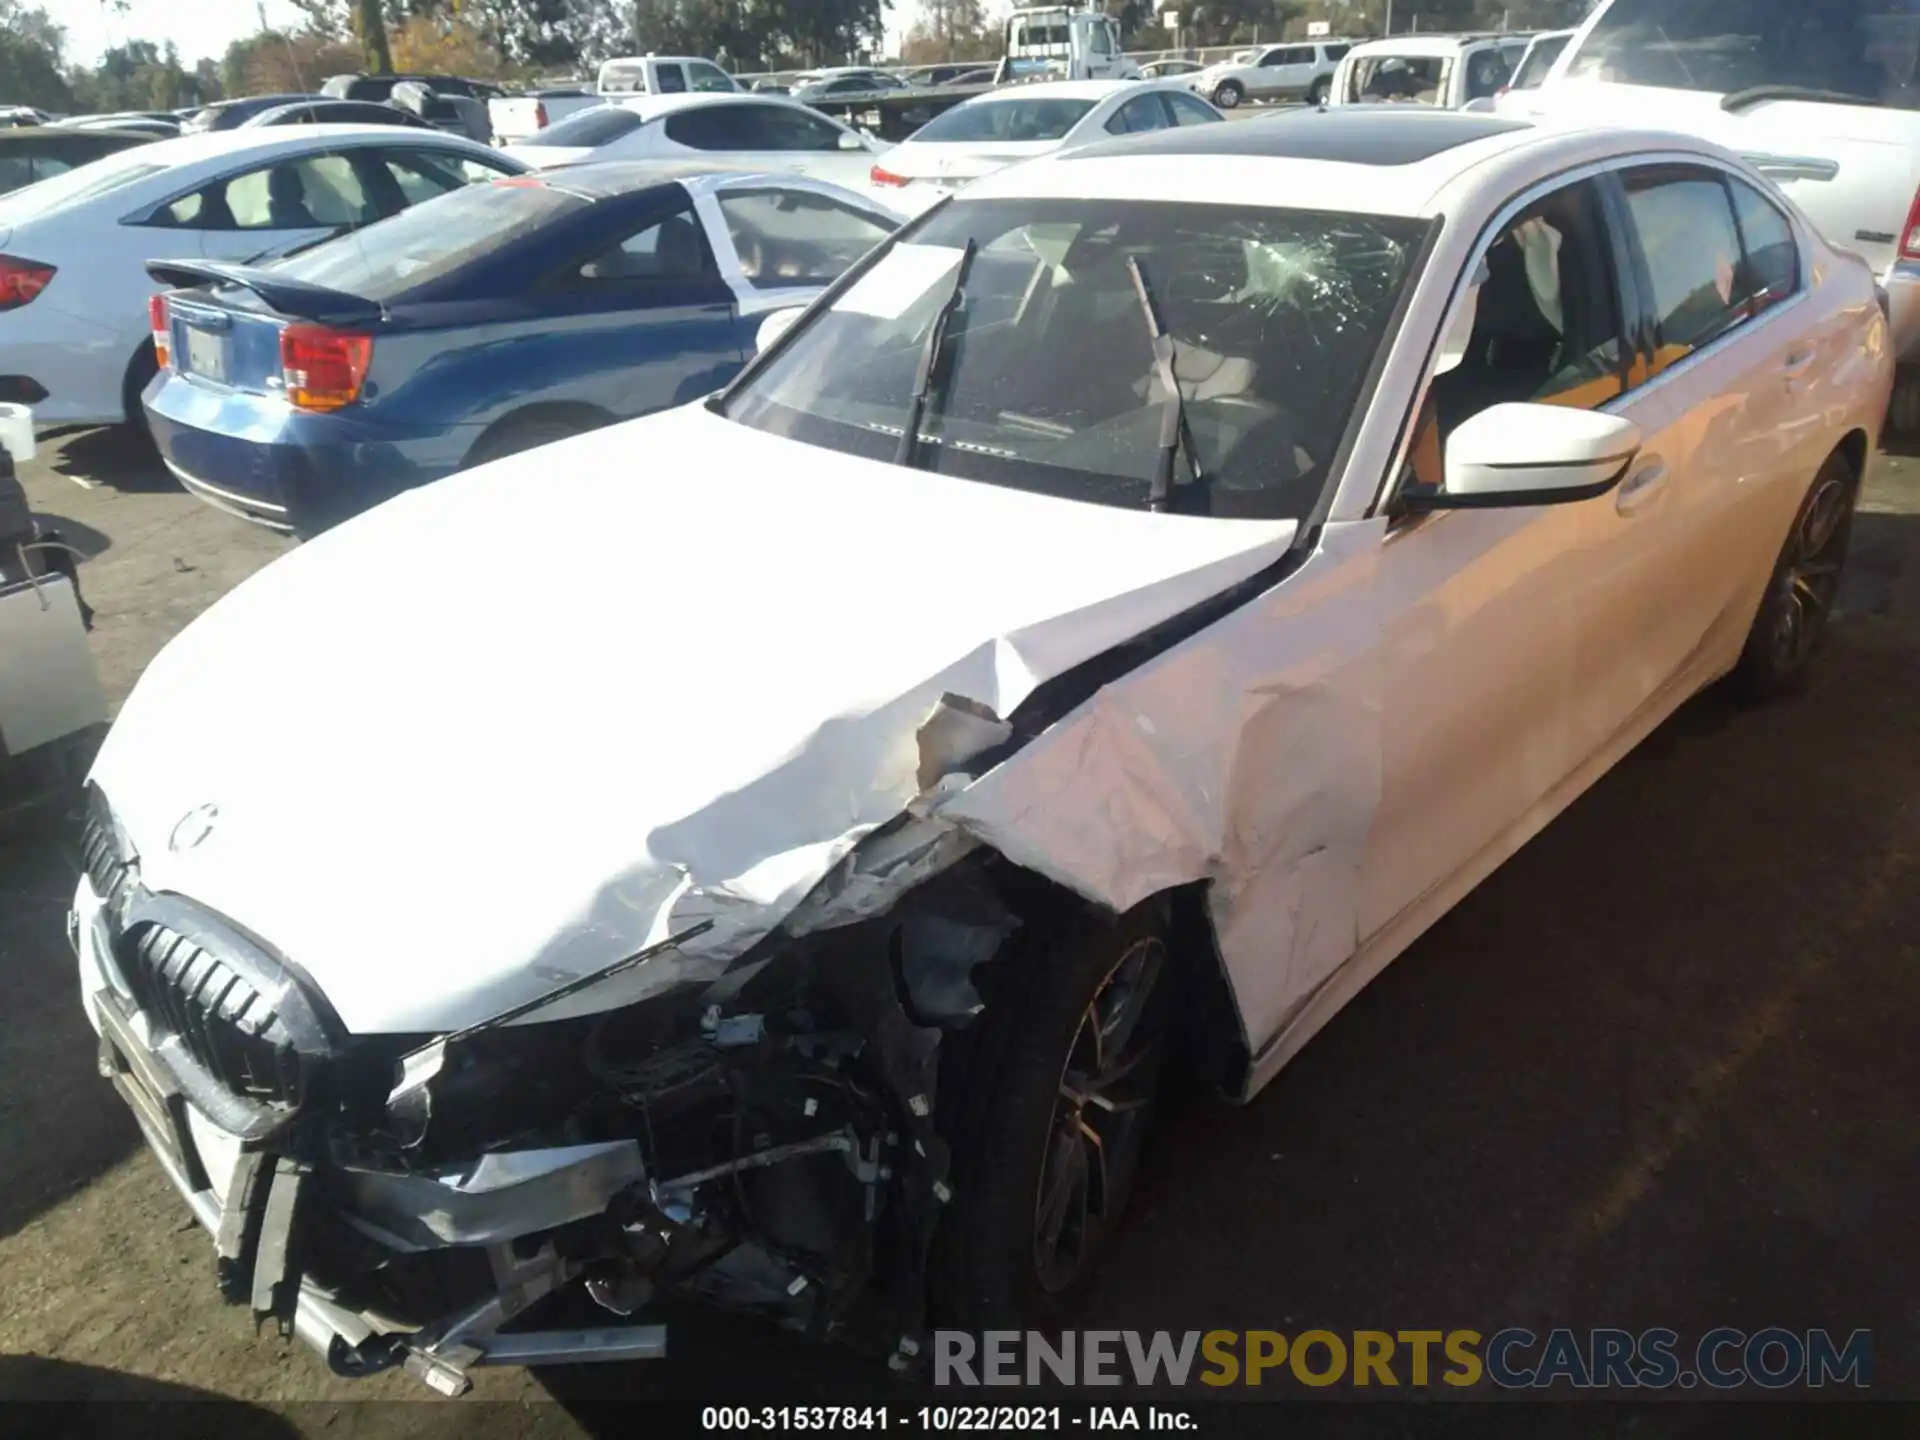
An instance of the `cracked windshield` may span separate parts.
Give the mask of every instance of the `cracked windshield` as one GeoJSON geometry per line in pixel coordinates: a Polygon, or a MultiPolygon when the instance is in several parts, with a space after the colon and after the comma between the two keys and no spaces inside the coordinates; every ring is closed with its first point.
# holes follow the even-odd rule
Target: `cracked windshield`
{"type": "Polygon", "coordinates": [[[1424,223],[1401,218],[1325,212],[1124,202],[1004,200],[952,204],[881,256],[827,309],[801,328],[727,408],[731,419],[807,443],[967,478],[1107,505],[1229,517],[1302,518],[1314,507],[1414,260],[1424,223]]]}

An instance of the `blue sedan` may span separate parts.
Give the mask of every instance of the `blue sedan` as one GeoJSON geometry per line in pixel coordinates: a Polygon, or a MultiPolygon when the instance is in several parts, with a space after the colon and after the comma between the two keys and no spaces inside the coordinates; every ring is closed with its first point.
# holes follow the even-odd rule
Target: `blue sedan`
{"type": "Polygon", "coordinates": [[[468,467],[592,428],[692,401],[724,385],[750,357],[766,314],[807,302],[896,227],[900,218],[869,199],[805,177],[668,164],[604,163],[475,184],[269,266],[156,260],[148,268],[164,285],[189,286],[155,298],[153,322],[162,371],[143,396],[153,436],[169,468],[193,494],[238,516],[306,538],[395,494],[468,467]]]}

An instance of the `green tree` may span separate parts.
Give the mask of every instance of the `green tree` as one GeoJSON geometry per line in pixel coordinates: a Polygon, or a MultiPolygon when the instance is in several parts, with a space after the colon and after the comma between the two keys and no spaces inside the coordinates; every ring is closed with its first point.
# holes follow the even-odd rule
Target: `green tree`
{"type": "Polygon", "coordinates": [[[0,95],[8,103],[23,104],[58,113],[74,109],[75,99],[62,67],[66,31],[41,7],[22,4],[17,0],[0,0],[0,95]]]}

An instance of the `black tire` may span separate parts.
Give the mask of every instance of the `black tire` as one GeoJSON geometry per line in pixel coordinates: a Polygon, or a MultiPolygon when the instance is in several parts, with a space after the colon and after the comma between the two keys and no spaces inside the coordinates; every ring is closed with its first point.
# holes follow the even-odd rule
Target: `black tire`
{"type": "Polygon", "coordinates": [[[477,442],[467,458],[466,468],[522,453],[594,429],[596,424],[584,416],[549,414],[507,419],[500,423],[477,442]]]}
{"type": "Polygon", "coordinates": [[[153,449],[154,444],[149,423],[141,398],[145,390],[159,372],[157,352],[149,339],[143,344],[129,363],[123,387],[123,403],[126,429],[144,448],[153,449]]]}
{"type": "Polygon", "coordinates": [[[1152,903],[1122,920],[1090,930],[1037,938],[991,969],[986,1010],[967,1056],[957,1104],[943,1115],[953,1152],[953,1198],[938,1235],[932,1278],[932,1304],[939,1322],[980,1330],[1054,1320],[1095,1267],[1124,1212],[1167,1063],[1175,969],[1163,907],[1152,903]],[[1104,1066],[1111,1083],[1095,1073],[1094,1014],[1112,1017],[1118,1044],[1104,1066]],[[1076,1105],[1070,1091],[1088,1097],[1103,1091],[1113,1110],[1089,1098],[1076,1105]],[[1097,1148],[1084,1138],[1088,1128],[1103,1137],[1097,1148]],[[1050,1247],[1045,1228],[1056,1215],[1050,1247]]]}
{"type": "Polygon", "coordinates": [[[1313,82],[1307,96],[1308,105],[1318,107],[1326,104],[1330,91],[1330,79],[1323,76],[1313,82]]]}
{"type": "Polygon", "coordinates": [[[1242,104],[1245,98],[1245,89],[1239,81],[1227,80],[1216,87],[1212,99],[1216,107],[1223,110],[1235,109],[1242,104]]]}
{"type": "Polygon", "coordinates": [[[1898,367],[1885,427],[1888,434],[1910,439],[1920,435],[1920,365],[1903,364],[1898,367]]]}
{"type": "Polygon", "coordinates": [[[1822,466],[1797,512],[1730,683],[1737,698],[1756,704],[1796,692],[1804,685],[1812,660],[1821,647],[1844,571],[1860,480],[1852,460],[1836,451],[1822,466]]]}

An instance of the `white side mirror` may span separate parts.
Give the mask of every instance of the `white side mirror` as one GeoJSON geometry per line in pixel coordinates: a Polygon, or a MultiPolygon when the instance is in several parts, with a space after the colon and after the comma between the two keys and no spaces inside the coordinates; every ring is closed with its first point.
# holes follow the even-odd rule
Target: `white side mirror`
{"type": "Polygon", "coordinates": [[[866,143],[859,134],[851,131],[841,131],[838,142],[839,149],[843,151],[860,151],[867,148],[866,143]]]}
{"type": "Polygon", "coordinates": [[[1521,507],[1584,501],[1606,493],[1619,483],[1644,442],[1641,430],[1634,422],[1611,414],[1548,404],[1510,403],[1492,406],[1460,424],[1446,441],[1444,461],[1445,485],[1439,494],[1409,497],[1414,510],[1521,507]]]}
{"type": "Polygon", "coordinates": [[[772,312],[763,321],[756,334],[756,353],[764,353],[784,335],[804,312],[804,307],[791,307],[772,312]]]}

